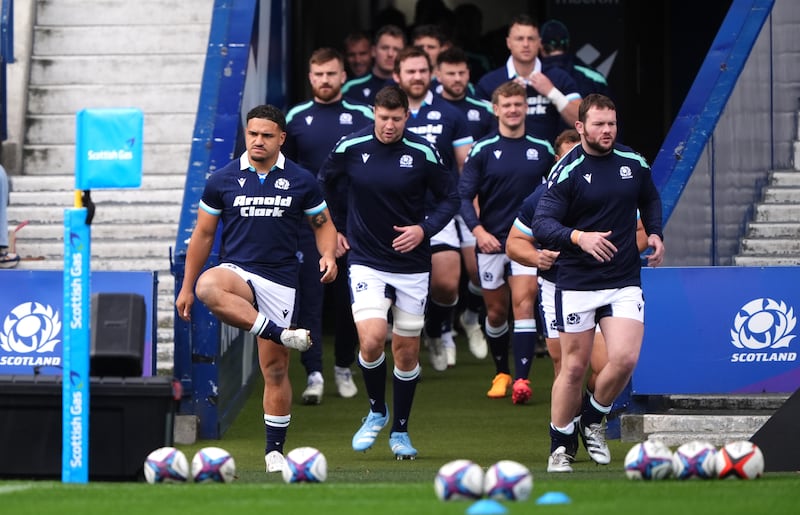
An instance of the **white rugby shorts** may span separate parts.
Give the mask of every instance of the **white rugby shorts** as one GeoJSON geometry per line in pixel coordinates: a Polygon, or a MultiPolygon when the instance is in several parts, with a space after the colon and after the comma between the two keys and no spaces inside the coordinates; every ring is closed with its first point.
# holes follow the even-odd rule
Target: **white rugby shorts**
{"type": "Polygon", "coordinates": [[[477,261],[478,273],[482,288],[489,290],[494,290],[506,283],[505,279],[506,275],[524,275],[537,276],[537,268],[522,265],[510,259],[505,253],[489,254],[484,254],[479,252],[477,255],[477,261]]]}

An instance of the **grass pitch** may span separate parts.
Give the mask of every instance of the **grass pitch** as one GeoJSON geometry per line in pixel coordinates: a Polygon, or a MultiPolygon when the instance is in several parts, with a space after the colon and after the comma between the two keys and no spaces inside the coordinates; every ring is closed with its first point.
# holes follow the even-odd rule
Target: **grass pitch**
{"type": "Polygon", "coordinates": [[[466,457],[486,467],[501,459],[512,459],[527,465],[534,474],[534,488],[530,501],[504,504],[510,514],[534,513],[613,514],[639,513],[656,514],[694,513],[713,514],[796,513],[800,495],[800,475],[795,473],[769,474],[757,481],[715,480],[635,482],[625,479],[621,462],[631,444],[611,440],[612,464],[597,467],[581,448],[572,474],[556,475],[545,473],[548,452],[549,390],[553,375],[550,359],[536,359],[532,375],[533,396],[529,404],[515,407],[509,398],[495,401],[484,396],[494,375],[491,361],[472,358],[461,338],[458,366],[445,372],[435,372],[427,365],[427,353],[422,355],[424,371],[409,424],[413,444],[421,453],[415,461],[395,461],[388,447],[388,427],[382,432],[372,450],[358,454],[350,448],[351,437],[369,408],[359,374],[355,374],[360,393],[353,399],[337,398],[331,371],[333,350],[327,343],[325,351],[327,381],[324,402],[317,407],[299,404],[306,379],[297,355],[293,355],[292,371],[295,400],[286,449],[308,445],[319,448],[328,458],[328,481],[323,484],[284,485],[279,474],[265,474],[263,458],[264,436],[259,382],[237,420],[220,441],[204,441],[181,447],[189,459],[201,446],[214,445],[227,449],[235,457],[239,479],[231,484],[149,485],[145,483],[94,482],[82,486],[51,481],[0,481],[0,514],[107,515],[111,513],[172,514],[176,512],[255,514],[271,513],[356,514],[465,514],[470,502],[439,502],[434,495],[432,482],[438,468],[447,461],[466,457]],[[572,500],[567,505],[536,505],[536,498],[550,491],[565,492],[572,500]]]}

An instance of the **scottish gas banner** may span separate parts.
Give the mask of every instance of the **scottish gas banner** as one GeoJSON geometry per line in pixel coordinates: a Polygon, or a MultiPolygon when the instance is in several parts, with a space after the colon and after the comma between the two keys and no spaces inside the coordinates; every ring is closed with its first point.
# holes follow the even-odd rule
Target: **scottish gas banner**
{"type": "MultiPolygon", "coordinates": [[[[62,312],[63,273],[59,271],[17,270],[4,270],[0,275],[0,283],[3,294],[0,298],[0,375],[57,374],[62,374],[63,327],[69,320],[72,314],[62,312]]],[[[143,376],[155,375],[154,297],[156,273],[147,271],[124,272],[104,271],[92,271],[91,276],[91,293],[137,293],[144,297],[147,311],[143,368],[143,376]]]]}
{"type": "Polygon", "coordinates": [[[143,121],[143,112],[136,108],[94,108],[80,110],[76,116],[76,189],[85,190],[104,188],[132,188],[139,187],[142,181],[143,121]]]}
{"type": "Polygon", "coordinates": [[[645,336],[641,354],[632,382],[633,394],[671,394],[793,392],[800,387],[800,329],[797,325],[797,314],[800,307],[800,267],[700,267],[696,268],[666,268],[641,270],[645,300],[645,336]]]}

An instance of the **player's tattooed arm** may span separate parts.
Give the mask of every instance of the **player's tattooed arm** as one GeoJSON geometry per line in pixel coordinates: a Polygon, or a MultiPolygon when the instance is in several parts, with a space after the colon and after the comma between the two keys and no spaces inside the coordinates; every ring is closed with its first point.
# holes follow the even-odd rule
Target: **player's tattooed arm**
{"type": "Polygon", "coordinates": [[[313,227],[321,227],[327,223],[329,219],[326,212],[321,212],[309,218],[313,227]]]}

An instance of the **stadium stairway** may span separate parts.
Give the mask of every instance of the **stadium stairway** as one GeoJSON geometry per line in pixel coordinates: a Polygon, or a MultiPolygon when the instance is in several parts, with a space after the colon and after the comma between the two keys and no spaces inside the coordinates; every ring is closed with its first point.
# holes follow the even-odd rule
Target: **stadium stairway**
{"type": "Polygon", "coordinates": [[[747,227],[744,238],[740,241],[740,253],[733,258],[733,264],[739,266],[791,266],[800,265],[800,111],[796,116],[797,129],[795,133],[793,163],[795,169],[774,171],[770,175],[770,180],[763,192],[763,199],[754,206],[753,216],[747,227]]]}
{"type": "Polygon", "coordinates": [[[748,225],[745,236],[741,241],[739,254],[734,257],[734,264],[740,266],[791,266],[800,265],[800,171],[796,170],[774,171],[770,175],[770,181],[763,193],[763,200],[755,205],[753,219],[748,225]]]}
{"type": "Polygon", "coordinates": [[[650,439],[660,440],[673,448],[692,440],[705,440],[717,446],[736,440],[748,440],[784,403],[791,394],[730,394],[726,395],[671,395],[658,398],[651,398],[648,413],[640,414],[623,414],[620,418],[621,442],[638,442],[650,439]]]}
{"type": "Polygon", "coordinates": [[[174,245],[193,133],[214,0],[106,0],[96,3],[79,0],[37,0],[28,91],[22,174],[13,176],[9,213],[10,230],[27,220],[28,224],[17,233],[17,252],[23,257],[18,269],[63,269],[63,210],[73,205],[75,130],[75,113],[83,108],[136,107],[144,112],[143,184],[139,190],[95,190],[91,195],[98,208],[92,228],[92,270],[145,270],[158,271],[158,373],[171,373],[173,366],[173,279],[169,271],[169,249],[174,245]]]}

